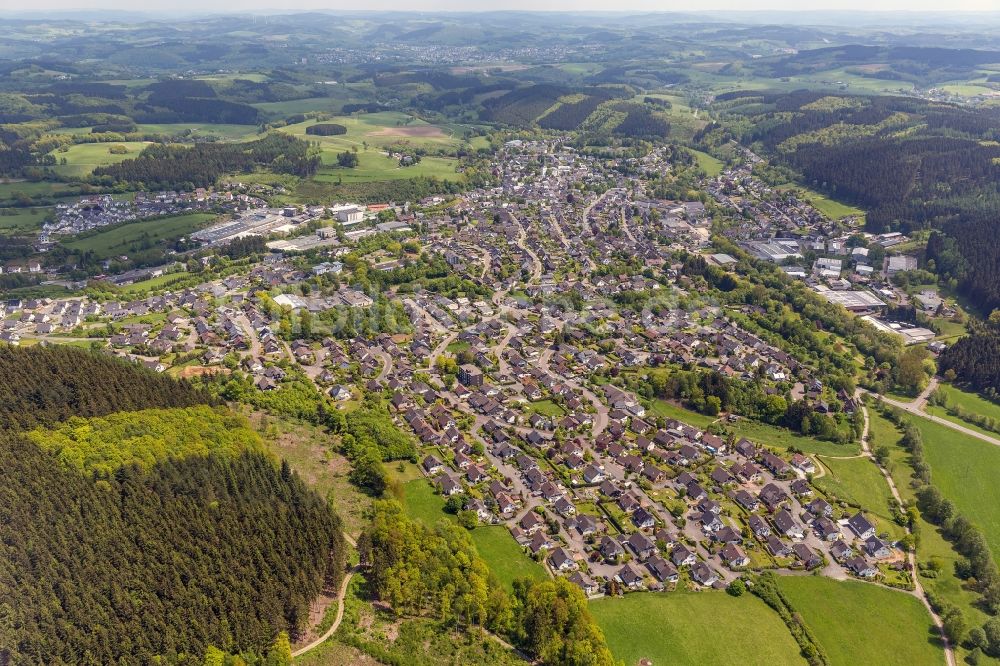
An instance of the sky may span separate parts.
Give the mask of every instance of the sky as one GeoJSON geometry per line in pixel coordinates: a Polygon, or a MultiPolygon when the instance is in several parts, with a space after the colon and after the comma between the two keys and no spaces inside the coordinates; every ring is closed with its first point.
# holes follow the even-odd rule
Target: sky
{"type": "Polygon", "coordinates": [[[245,12],[286,13],[305,10],[347,10],[466,11],[524,10],[543,11],[678,11],[733,10],[744,11],[771,10],[800,12],[814,10],[857,11],[945,11],[1000,11],[1000,0],[696,0],[617,0],[613,3],[606,0],[366,0],[362,3],[355,0],[202,0],[150,0],[140,4],[132,0],[36,0],[26,3],[9,0],[0,0],[0,13],[106,9],[134,11],[167,12],[245,12]]]}

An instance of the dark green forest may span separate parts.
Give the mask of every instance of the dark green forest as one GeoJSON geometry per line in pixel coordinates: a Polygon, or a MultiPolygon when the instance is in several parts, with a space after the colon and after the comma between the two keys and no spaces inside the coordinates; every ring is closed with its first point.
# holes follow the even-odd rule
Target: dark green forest
{"type": "MultiPolygon", "coordinates": [[[[324,586],[338,585],[344,569],[346,551],[337,514],[287,466],[256,450],[255,434],[246,430],[244,446],[234,441],[203,456],[175,446],[153,464],[128,463],[109,473],[82,469],[42,447],[45,430],[22,435],[21,428],[53,424],[72,416],[110,415],[137,441],[157,439],[144,425],[151,412],[122,413],[154,407],[180,407],[208,401],[205,395],[189,386],[109,358],[66,347],[0,350],[0,370],[4,371],[0,440],[0,597],[0,663],[49,664],[169,663],[200,664],[209,646],[247,655],[263,655],[283,630],[294,637],[307,621],[309,604],[324,586]]],[[[77,449],[99,444],[102,438],[75,441],[77,449]]],[[[178,418],[197,417],[200,412],[179,410],[178,418]]],[[[170,409],[151,413],[158,419],[170,418],[170,409]]],[[[205,423],[233,426],[221,416],[205,423]]],[[[241,437],[239,428],[227,434],[228,440],[241,437]]]]}

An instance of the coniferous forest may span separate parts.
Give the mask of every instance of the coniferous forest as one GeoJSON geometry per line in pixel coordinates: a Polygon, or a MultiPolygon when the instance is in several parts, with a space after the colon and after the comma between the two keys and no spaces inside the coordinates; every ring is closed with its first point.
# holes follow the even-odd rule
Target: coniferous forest
{"type": "MultiPolygon", "coordinates": [[[[283,630],[294,636],[307,620],[310,602],[325,585],[337,585],[344,568],[345,549],[338,519],[325,500],[313,492],[285,465],[255,450],[252,440],[241,451],[234,445],[204,455],[180,454],[176,448],[150,465],[129,464],[104,474],[74,465],[37,445],[45,431],[20,432],[26,425],[53,424],[69,415],[89,416],[150,407],[180,406],[204,401],[204,396],[190,387],[114,360],[65,347],[0,350],[0,365],[5,375],[0,451],[0,583],[0,663],[28,664],[111,663],[201,663],[209,647],[250,655],[262,655],[283,630]],[[53,381],[53,372],[62,372],[63,382],[53,381]]],[[[143,411],[116,414],[118,421],[134,418],[136,431],[145,428],[143,411]]]]}

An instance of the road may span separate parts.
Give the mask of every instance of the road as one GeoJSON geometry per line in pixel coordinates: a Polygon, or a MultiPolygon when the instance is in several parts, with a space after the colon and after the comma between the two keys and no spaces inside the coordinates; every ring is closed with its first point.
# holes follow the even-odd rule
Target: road
{"type": "MultiPolygon", "coordinates": [[[[609,410],[606,404],[594,393],[577,382],[561,375],[556,375],[567,385],[572,389],[581,393],[594,407],[596,411],[592,434],[595,437],[602,433],[607,427],[609,422],[609,410]]],[[[549,361],[554,353],[554,349],[548,348],[543,351],[539,358],[539,367],[546,373],[557,374],[549,370],[549,361]]]]}
{"type": "MultiPolygon", "coordinates": [[[[994,446],[1000,447],[1000,439],[986,434],[946,419],[926,413],[922,408],[926,404],[929,393],[927,389],[913,401],[903,402],[862,389],[858,389],[879,399],[888,404],[907,412],[921,417],[959,432],[986,442],[994,446]]],[[[937,381],[931,380],[935,387],[937,381]]]]}
{"type": "Polygon", "coordinates": [[[258,336],[246,314],[242,312],[238,312],[233,318],[234,321],[247,337],[250,344],[250,353],[253,358],[261,358],[262,347],[258,336]]]}

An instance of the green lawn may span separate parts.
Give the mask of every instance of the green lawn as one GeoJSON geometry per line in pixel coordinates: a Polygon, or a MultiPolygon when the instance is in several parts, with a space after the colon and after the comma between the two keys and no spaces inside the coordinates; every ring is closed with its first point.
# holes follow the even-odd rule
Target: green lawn
{"type": "Polygon", "coordinates": [[[837,459],[821,458],[819,462],[826,467],[826,475],[821,477],[814,477],[814,484],[824,492],[835,497],[861,506],[869,517],[876,523],[879,533],[887,532],[897,539],[905,535],[905,530],[892,520],[889,507],[893,500],[890,489],[881,472],[872,460],[867,458],[837,459]]]}
{"type": "Polygon", "coordinates": [[[94,168],[118,163],[126,159],[134,159],[150,143],[146,142],[120,142],[116,143],[87,143],[71,145],[66,152],[53,151],[49,155],[56,159],[57,165],[53,167],[53,171],[62,176],[73,178],[82,178],[91,174],[94,168]],[[129,151],[124,154],[115,154],[110,151],[112,146],[123,146],[129,151]],[[66,159],[67,163],[61,165],[61,159],[66,159]]]}
{"type": "MultiPolygon", "coordinates": [[[[1000,424],[1000,406],[988,400],[973,392],[965,391],[948,384],[940,384],[937,391],[945,397],[949,406],[956,407],[968,412],[993,419],[1000,424]]],[[[997,437],[998,434],[977,426],[958,417],[949,415],[944,407],[928,405],[926,409],[931,414],[960,424],[991,436],[997,437]]]]}
{"type": "Polygon", "coordinates": [[[527,411],[540,414],[552,418],[558,418],[563,416],[566,412],[560,406],[551,400],[538,400],[527,404],[527,411]]]}
{"type": "Polygon", "coordinates": [[[838,581],[818,576],[789,577],[779,577],[779,585],[793,607],[801,616],[829,657],[832,666],[854,666],[858,664],[910,664],[917,665],[940,664],[944,658],[929,616],[919,600],[909,594],[855,581],[838,581]]]}
{"type": "Polygon", "coordinates": [[[621,598],[606,598],[590,602],[591,612],[603,630],[614,656],[629,666],[634,666],[642,659],[650,659],[654,665],[766,664],[770,666],[806,663],[799,653],[799,648],[778,616],[758,598],[748,594],[735,598],[721,591],[679,592],[668,593],[634,593],[621,598]]]}
{"type": "MultiPolygon", "coordinates": [[[[479,553],[504,585],[510,590],[512,581],[519,577],[538,579],[545,578],[546,572],[542,565],[530,559],[513,538],[504,526],[480,526],[471,531],[471,535],[479,553]]],[[[454,515],[443,512],[445,499],[436,492],[425,478],[417,478],[404,483],[404,508],[409,516],[428,525],[433,525],[443,518],[452,521],[457,520],[454,515]]]]}
{"type": "Polygon", "coordinates": [[[861,451],[859,443],[837,444],[832,442],[822,441],[812,437],[801,435],[790,430],[767,424],[746,418],[742,418],[734,424],[726,424],[727,429],[731,430],[739,436],[743,436],[753,441],[780,449],[786,449],[792,446],[796,447],[807,453],[812,453],[829,456],[846,456],[855,455],[861,451]]]}
{"type": "Polygon", "coordinates": [[[64,245],[74,250],[93,251],[98,259],[134,252],[140,245],[153,244],[165,241],[172,241],[187,235],[216,218],[212,213],[191,213],[169,217],[135,222],[116,226],[92,235],[65,242],[64,245]]]}

